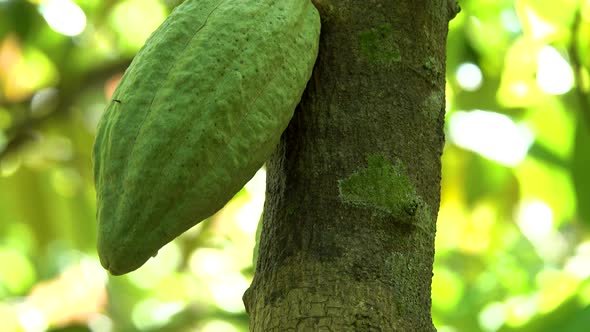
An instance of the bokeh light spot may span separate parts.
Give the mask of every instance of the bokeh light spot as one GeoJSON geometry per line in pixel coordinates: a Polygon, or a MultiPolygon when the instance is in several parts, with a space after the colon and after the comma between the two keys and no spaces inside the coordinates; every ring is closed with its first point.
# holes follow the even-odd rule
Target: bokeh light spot
{"type": "Polygon", "coordinates": [[[487,305],[480,313],[478,318],[479,324],[482,330],[491,332],[496,331],[504,324],[506,317],[506,311],[505,306],[501,303],[495,302],[487,305]]]}
{"type": "Polygon", "coordinates": [[[537,308],[535,299],[533,296],[529,297],[525,296],[516,296],[509,299],[506,303],[507,312],[506,321],[507,324],[514,327],[517,326],[521,326],[528,322],[537,312],[537,308]]]}
{"type": "Polygon", "coordinates": [[[36,277],[35,274],[35,270],[31,262],[23,255],[20,252],[10,248],[0,248],[0,262],[3,262],[0,266],[0,291],[4,288],[13,294],[19,294],[25,292],[33,283],[36,277]]]}
{"type": "Polygon", "coordinates": [[[262,167],[249,182],[245,186],[246,189],[251,198],[248,202],[243,205],[236,213],[235,218],[239,228],[244,232],[251,235],[255,234],[263,208],[265,196],[266,178],[266,172],[262,167]]]}
{"type": "Polygon", "coordinates": [[[19,322],[23,329],[27,332],[31,332],[46,331],[49,324],[46,317],[42,311],[32,307],[27,307],[23,306],[21,311],[20,309],[18,313],[18,318],[19,322]]]}
{"type": "Polygon", "coordinates": [[[136,271],[128,275],[129,279],[136,285],[142,288],[147,289],[155,287],[158,282],[167,275],[176,270],[181,260],[181,249],[175,241],[169,243],[159,250],[156,256],[150,259],[141,267],[136,271]]]}
{"type": "Polygon", "coordinates": [[[33,96],[31,100],[31,115],[38,118],[45,116],[51,113],[57,108],[59,100],[58,97],[58,90],[55,88],[44,88],[37,91],[33,96]]]}
{"type": "Polygon", "coordinates": [[[231,259],[221,251],[214,249],[202,248],[195,251],[191,257],[189,263],[191,269],[195,275],[199,275],[204,277],[209,276],[215,276],[231,270],[232,266],[231,259]]]}
{"type": "Polygon", "coordinates": [[[567,261],[565,266],[565,270],[575,276],[581,280],[588,279],[590,276],[590,242],[584,242],[577,246],[576,254],[567,261]]]}
{"type": "Polygon", "coordinates": [[[501,11],[500,15],[500,19],[504,28],[509,31],[514,33],[518,33],[522,31],[522,28],[518,17],[517,14],[513,8],[506,8],[501,11]]]}
{"type": "Polygon", "coordinates": [[[101,314],[97,314],[88,321],[88,325],[89,329],[93,332],[109,332],[113,331],[113,323],[112,319],[107,316],[101,314]]]}
{"type": "Polygon", "coordinates": [[[113,29],[119,34],[121,44],[121,49],[126,49],[133,53],[139,50],[151,33],[160,25],[167,15],[167,10],[161,1],[153,0],[125,0],[127,1],[118,2],[111,13],[111,21],[113,25],[113,29]],[[141,22],[141,24],[129,24],[129,22],[141,22]]]}
{"type": "Polygon", "coordinates": [[[134,308],[132,314],[132,320],[135,326],[140,330],[148,330],[163,326],[168,322],[173,315],[181,311],[186,306],[181,302],[174,302],[166,303],[153,299],[148,299],[138,303],[134,308]]]}
{"type": "Polygon", "coordinates": [[[474,91],[480,88],[483,80],[483,76],[481,71],[479,67],[475,64],[471,63],[462,63],[458,68],[456,74],[457,79],[458,83],[464,90],[469,91],[474,91]]]}
{"type": "Polygon", "coordinates": [[[568,92],[573,87],[574,81],[573,73],[570,64],[552,47],[546,46],[541,49],[538,56],[537,83],[544,92],[554,95],[560,95],[568,92]]]}
{"type": "Polygon", "coordinates": [[[546,240],[553,232],[553,213],[550,207],[541,201],[524,202],[520,209],[518,219],[517,221],[520,228],[524,235],[532,241],[535,242],[546,240]]]}
{"type": "Polygon", "coordinates": [[[485,157],[508,166],[514,166],[520,163],[525,157],[534,139],[533,135],[529,129],[522,125],[516,124],[507,116],[493,112],[478,110],[468,112],[458,111],[452,114],[449,122],[450,138],[457,145],[480,154],[485,157]]]}
{"type": "Polygon", "coordinates": [[[223,321],[217,320],[213,320],[204,324],[202,328],[198,330],[201,332],[239,332],[239,330],[235,327],[229,323],[223,321]]]}
{"type": "Polygon", "coordinates": [[[54,31],[67,36],[76,36],[82,33],[86,26],[86,16],[83,10],[78,5],[71,1],[67,0],[47,0],[39,6],[39,10],[42,15],[48,24],[54,31]]]}
{"type": "Polygon", "coordinates": [[[211,280],[210,287],[214,301],[219,307],[228,312],[236,313],[245,312],[245,310],[242,299],[242,296],[249,286],[249,283],[247,279],[239,273],[234,272],[229,274],[226,274],[213,280],[211,280]]]}

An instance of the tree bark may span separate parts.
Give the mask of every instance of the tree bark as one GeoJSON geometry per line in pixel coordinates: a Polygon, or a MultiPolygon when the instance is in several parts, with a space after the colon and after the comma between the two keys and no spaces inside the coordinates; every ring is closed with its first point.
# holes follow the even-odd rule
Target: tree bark
{"type": "Polygon", "coordinates": [[[319,0],[315,2],[323,18],[320,50],[314,73],[302,100],[276,151],[267,164],[267,187],[259,255],[254,281],[244,297],[252,331],[435,331],[431,316],[431,286],[436,220],[440,197],[440,159],[444,142],[445,86],[445,58],[448,21],[457,13],[456,3],[445,0],[362,1],[352,0],[319,0]]]}

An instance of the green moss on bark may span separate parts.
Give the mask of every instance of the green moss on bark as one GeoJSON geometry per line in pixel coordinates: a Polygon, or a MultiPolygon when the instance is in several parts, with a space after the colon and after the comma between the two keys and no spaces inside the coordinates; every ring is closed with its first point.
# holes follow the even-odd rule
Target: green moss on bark
{"type": "Polygon", "coordinates": [[[416,189],[407,175],[405,169],[399,160],[393,164],[383,155],[376,154],[368,157],[368,167],[360,170],[354,173],[348,177],[339,181],[339,191],[340,199],[345,203],[365,208],[373,209],[392,217],[399,222],[416,224],[417,216],[423,216],[423,213],[418,214],[418,210],[424,210],[425,204],[420,196],[416,193],[416,189]]]}
{"type": "Polygon", "coordinates": [[[398,46],[393,37],[393,30],[392,26],[388,24],[385,24],[360,33],[359,38],[360,49],[363,56],[371,61],[379,63],[388,63],[401,61],[401,54],[398,46]]]}

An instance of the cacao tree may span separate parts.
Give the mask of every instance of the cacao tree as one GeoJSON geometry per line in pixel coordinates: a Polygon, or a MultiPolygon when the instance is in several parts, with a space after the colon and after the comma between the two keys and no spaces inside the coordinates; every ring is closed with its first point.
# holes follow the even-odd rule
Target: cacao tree
{"type": "Polygon", "coordinates": [[[319,55],[306,92],[267,167],[266,199],[258,259],[254,281],[244,297],[252,331],[435,331],[430,314],[431,300],[430,296],[436,219],[440,196],[440,160],[444,139],[443,126],[445,110],[445,47],[448,22],[459,12],[455,1],[388,1],[316,0],[322,23],[319,55]]]}
{"type": "Polygon", "coordinates": [[[234,2],[188,0],[178,7],[150,37],[125,74],[99,124],[93,155],[98,209],[98,249],[102,265],[115,276],[135,270],[171,240],[220,209],[241,188],[267,158],[282,132],[281,140],[267,163],[268,176],[259,253],[254,280],[244,299],[252,331],[434,331],[430,310],[435,227],[440,198],[440,176],[445,108],[445,48],[448,22],[459,11],[455,1],[377,2],[372,5],[349,1],[270,0],[234,2]],[[298,100],[299,105],[287,129],[283,131],[298,100]],[[318,55],[319,16],[322,24],[318,55]]]}

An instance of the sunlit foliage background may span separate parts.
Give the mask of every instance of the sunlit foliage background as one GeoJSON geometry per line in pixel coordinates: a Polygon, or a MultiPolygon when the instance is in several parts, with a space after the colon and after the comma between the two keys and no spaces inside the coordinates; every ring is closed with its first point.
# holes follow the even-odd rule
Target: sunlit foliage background
{"type": "MultiPolygon", "coordinates": [[[[122,277],[110,277],[100,268],[95,251],[95,205],[90,153],[97,122],[123,72],[148,36],[179,1],[137,0],[0,0],[0,331],[191,331],[224,332],[247,331],[247,318],[240,298],[252,278],[252,249],[264,197],[265,174],[263,170],[221,212],[174,241],[138,271],[122,277]]],[[[436,261],[433,285],[433,317],[440,332],[505,331],[590,331],[590,76],[590,0],[463,0],[461,13],[451,24],[448,42],[447,143],[443,160],[443,185],[436,246],[436,261]]]]}

